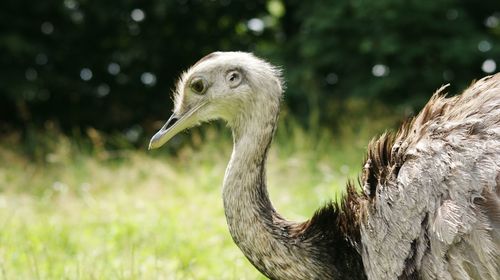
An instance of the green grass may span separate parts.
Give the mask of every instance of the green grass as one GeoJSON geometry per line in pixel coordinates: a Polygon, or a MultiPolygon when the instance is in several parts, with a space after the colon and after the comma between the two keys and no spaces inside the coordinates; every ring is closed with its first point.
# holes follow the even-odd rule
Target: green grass
{"type": "MultiPolygon", "coordinates": [[[[164,151],[128,150],[111,153],[96,147],[89,153],[64,136],[56,135],[34,161],[12,147],[14,141],[4,140],[0,146],[0,279],[265,279],[251,265],[233,243],[227,229],[221,201],[221,187],[224,170],[231,151],[231,141],[228,133],[219,133],[214,129],[208,129],[201,135],[197,129],[187,136],[193,144],[184,146],[171,156],[164,151]]],[[[278,210],[289,219],[303,220],[309,217],[316,208],[333,198],[348,177],[354,178],[360,168],[366,143],[374,132],[379,132],[390,122],[379,122],[375,126],[367,119],[354,124],[355,129],[341,131],[345,138],[337,139],[324,129],[307,132],[291,122],[280,126],[268,163],[268,179],[271,198],[278,210]]]]}

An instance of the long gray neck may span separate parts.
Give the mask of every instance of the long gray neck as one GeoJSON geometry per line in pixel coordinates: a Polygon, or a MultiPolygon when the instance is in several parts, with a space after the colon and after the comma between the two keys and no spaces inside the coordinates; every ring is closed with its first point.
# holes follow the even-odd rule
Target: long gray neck
{"type": "MultiPolygon", "coordinates": [[[[223,192],[223,197],[225,212],[230,232],[235,242],[254,266],[271,279],[333,279],[333,271],[329,268],[325,272],[325,264],[318,262],[318,256],[326,255],[310,243],[302,242],[299,236],[292,236],[290,230],[299,224],[286,221],[275,211],[270,201],[266,187],[265,164],[268,149],[270,145],[276,125],[278,110],[272,114],[250,117],[240,124],[233,128],[234,146],[233,152],[225,174],[223,192]]],[[[322,261],[329,262],[328,256],[322,261]]]]}

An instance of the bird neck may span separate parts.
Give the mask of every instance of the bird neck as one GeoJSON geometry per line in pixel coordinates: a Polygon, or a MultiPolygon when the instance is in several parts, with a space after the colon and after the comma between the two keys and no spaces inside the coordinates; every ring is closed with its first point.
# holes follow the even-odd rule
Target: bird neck
{"type": "Polygon", "coordinates": [[[317,246],[311,242],[303,242],[298,235],[293,236],[291,230],[300,226],[300,224],[287,221],[276,212],[269,198],[266,186],[265,165],[268,150],[270,146],[276,125],[278,112],[268,116],[263,115],[247,118],[245,122],[233,128],[234,145],[232,155],[225,174],[223,190],[223,198],[226,217],[232,238],[252,264],[270,279],[333,279],[333,270],[329,264],[330,258],[327,252],[322,252],[324,246],[317,246]]]}
{"type": "Polygon", "coordinates": [[[250,124],[246,122],[233,129],[233,138],[234,142],[232,155],[225,173],[223,191],[223,199],[225,212],[230,231],[234,240],[240,247],[248,257],[246,250],[251,248],[246,245],[254,245],[247,242],[256,237],[255,233],[264,233],[269,230],[270,226],[274,225],[274,220],[277,216],[276,212],[269,198],[266,185],[265,164],[268,150],[270,146],[274,132],[275,124],[269,125],[264,129],[255,125],[258,121],[250,124]]]}

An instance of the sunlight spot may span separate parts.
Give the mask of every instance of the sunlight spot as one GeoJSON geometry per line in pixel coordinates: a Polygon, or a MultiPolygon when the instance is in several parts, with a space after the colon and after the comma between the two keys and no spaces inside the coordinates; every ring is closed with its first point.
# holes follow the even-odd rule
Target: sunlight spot
{"type": "Polygon", "coordinates": [[[82,68],[80,72],[80,78],[85,81],[88,81],[92,79],[93,75],[92,71],[88,68],[82,68]]]}
{"type": "Polygon", "coordinates": [[[449,9],[446,13],[446,18],[449,20],[453,20],[457,19],[459,14],[457,10],[455,9],[449,9]]]}
{"type": "Polygon", "coordinates": [[[141,76],[141,78],[140,78],[142,83],[148,86],[154,86],[156,83],[156,76],[152,73],[148,72],[144,72],[141,76]]]}
{"type": "Polygon", "coordinates": [[[490,50],[491,50],[492,46],[490,42],[486,40],[483,40],[478,43],[478,50],[482,52],[486,52],[490,50]]]}
{"type": "Polygon", "coordinates": [[[78,3],[76,1],[72,0],[64,0],[64,6],[68,9],[73,10],[78,8],[78,3]]]}
{"type": "Polygon", "coordinates": [[[82,22],[84,18],[84,14],[80,11],[76,11],[72,12],[70,16],[73,22],[77,23],[81,23],[82,22]]]}
{"type": "Polygon", "coordinates": [[[145,13],[140,9],[134,9],[131,13],[130,15],[132,19],[136,22],[140,22],[144,20],[145,18],[145,13]]]}
{"type": "Polygon", "coordinates": [[[263,32],[265,26],[263,21],[261,19],[257,18],[251,18],[247,23],[248,28],[252,31],[259,34],[263,32]]]}
{"type": "Polygon", "coordinates": [[[47,21],[41,24],[41,32],[47,35],[53,34],[54,28],[53,24],[47,21]]]}
{"type": "Polygon", "coordinates": [[[33,68],[29,67],[31,68],[28,68],[25,72],[25,76],[28,81],[33,81],[37,79],[38,75],[37,71],[33,68]]]}
{"type": "Polygon", "coordinates": [[[377,77],[383,77],[388,75],[389,74],[389,70],[388,66],[381,64],[377,64],[373,66],[372,70],[372,74],[377,77]]]}
{"type": "Polygon", "coordinates": [[[112,62],[108,64],[107,71],[112,75],[116,75],[120,73],[121,69],[120,65],[118,63],[112,62]]]}
{"type": "Polygon", "coordinates": [[[267,9],[270,14],[275,17],[278,18],[282,17],[285,13],[285,8],[283,3],[281,2],[283,1],[275,0],[271,0],[267,2],[267,9]]]}
{"type": "Polygon", "coordinates": [[[488,59],[484,61],[481,67],[482,71],[486,73],[493,73],[496,69],[496,64],[494,60],[492,59],[488,59]]]}
{"type": "Polygon", "coordinates": [[[490,28],[496,28],[499,24],[499,19],[496,15],[492,15],[488,17],[487,17],[484,22],[485,26],[486,26],[490,28]]]}
{"type": "Polygon", "coordinates": [[[325,79],[327,83],[327,84],[332,85],[337,83],[338,81],[338,76],[336,74],[332,72],[332,73],[327,74],[326,78],[325,79]]]}
{"type": "Polygon", "coordinates": [[[97,96],[100,97],[104,97],[108,95],[110,91],[110,87],[105,83],[101,83],[97,88],[97,96]]]}

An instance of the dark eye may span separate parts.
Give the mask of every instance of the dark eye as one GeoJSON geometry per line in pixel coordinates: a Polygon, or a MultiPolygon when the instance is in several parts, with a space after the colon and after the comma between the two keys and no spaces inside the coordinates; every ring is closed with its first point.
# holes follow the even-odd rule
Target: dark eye
{"type": "Polygon", "coordinates": [[[229,78],[229,81],[232,82],[237,81],[235,80],[239,79],[239,74],[235,72],[233,74],[232,72],[229,78]]]}
{"type": "Polygon", "coordinates": [[[190,87],[193,91],[194,92],[198,94],[202,94],[205,92],[206,88],[206,84],[203,79],[199,78],[195,78],[191,83],[190,87]]]}
{"type": "Polygon", "coordinates": [[[233,71],[229,71],[226,77],[227,82],[231,88],[237,87],[241,82],[242,80],[242,76],[240,72],[236,70],[231,70],[233,71]]]}

